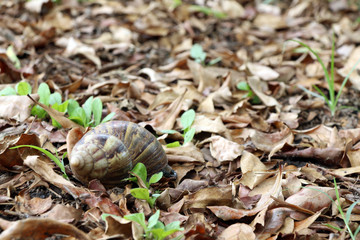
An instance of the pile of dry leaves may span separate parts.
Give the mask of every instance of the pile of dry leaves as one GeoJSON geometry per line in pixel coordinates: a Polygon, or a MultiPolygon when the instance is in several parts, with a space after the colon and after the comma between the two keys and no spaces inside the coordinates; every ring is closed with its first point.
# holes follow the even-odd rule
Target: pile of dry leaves
{"type": "Polygon", "coordinates": [[[64,0],[55,2],[50,0],[14,0],[0,2],[0,90],[12,88],[15,94],[0,97],[0,239],[71,239],[117,239],[142,238],[141,227],[121,217],[134,213],[144,213],[147,220],[159,209],[161,222],[166,225],[178,221],[183,229],[172,234],[170,238],[195,239],[352,239],[360,221],[360,206],[354,203],[359,200],[358,174],[360,170],[360,129],[358,121],[360,75],[354,70],[342,92],[335,116],[331,116],[329,109],[324,100],[313,95],[314,85],[328,93],[323,69],[313,53],[289,39],[299,39],[316,51],[330,70],[332,37],[335,32],[335,91],[339,90],[342,82],[360,57],[360,39],[359,2],[355,0],[295,0],[291,1],[205,0],[184,1],[168,0],[88,0],[64,0]],[[135,122],[155,132],[164,148],[171,166],[177,173],[177,180],[164,179],[152,186],[152,191],[161,193],[153,209],[147,202],[133,197],[129,192],[136,186],[131,184],[105,189],[98,181],[86,186],[75,179],[65,157],[65,169],[70,179],[66,180],[57,166],[39,151],[29,148],[9,149],[18,145],[36,145],[60,156],[67,151],[66,140],[69,131],[79,125],[69,119],[68,115],[45,106],[48,118],[33,117],[31,110],[39,98],[38,90],[41,83],[46,83],[52,93],[59,93],[60,103],[73,98],[81,105],[92,96],[101,99],[104,106],[103,116],[113,112],[113,119],[135,122]],[[195,109],[195,119],[191,126],[195,131],[195,137],[185,144],[180,116],[189,109],[195,109]],[[15,88],[21,80],[31,84],[31,97],[16,94],[15,88]],[[175,140],[181,142],[179,147],[166,147],[175,140]],[[64,127],[53,127],[54,120],[64,127]],[[350,214],[345,219],[341,212],[350,214]]]}

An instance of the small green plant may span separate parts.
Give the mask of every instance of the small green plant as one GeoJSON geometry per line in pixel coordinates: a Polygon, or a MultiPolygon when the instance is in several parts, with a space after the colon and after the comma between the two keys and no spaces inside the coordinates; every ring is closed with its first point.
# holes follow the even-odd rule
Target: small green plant
{"type": "Polygon", "coordinates": [[[66,173],[63,159],[64,159],[67,153],[64,153],[60,161],[58,156],[54,156],[53,154],[46,150],[37,146],[31,145],[19,145],[17,146],[9,148],[11,149],[15,149],[25,147],[29,147],[37,150],[41,152],[51,159],[55,164],[59,167],[63,174],[63,177],[68,180],[70,180],[69,179],[66,173]]]}
{"type": "Polygon", "coordinates": [[[314,51],[311,47],[304,43],[298,40],[291,39],[287,41],[292,41],[297,43],[304,47],[313,54],[314,54],[316,58],[320,64],[323,70],[327,84],[328,84],[329,98],[325,95],[325,93],[315,85],[313,86],[320,95],[312,92],[303,87],[299,86],[300,88],[314,96],[323,99],[326,103],[331,111],[331,115],[334,116],[336,112],[337,108],[337,104],[340,97],[343,89],[347,82],[351,74],[356,68],[360,62],[360,58],[354,65],[343,81],[337,95],[335,95],[334,72],[334,66],[335,44],[335,37],[333,32],[332,41],[331,59],[330,66],[331,64],[329,73],[324,63],[316,51],[314,51]]]}
{"type": "MultiPolygon", "coordinates": [[[[165,225],[160,221],[159,220],[160,212],[158,209],[155,214],[154,214],[148,219],[148,223],[146,225],[145,217],[144,213],[137,213],[131,214],[124,216],[124,219],[138,223],[144,230],[144,238],[147,239],[162,240],[166,238],[168,236],[178,231],[183,231],[184,229],[180,227],[180,223],[179,221],[175,221],[166,225],[165,225]]],[[[173,240],[178,239],[180,239],[184,236],[180,235],[179,237],[173,238],[173,240]]]]}
{"type": "Polygon", "coordinates": [[[101,121],[103,106],[101,101],[99,98],[95,98],[91,97],[87,99],[85,103],[84,103],[81,108],[77,101],[76,101],[72,99],[67,100],[69,101],[68,109],[69,119],[85,127],[92,126],[96,126],[102,123],[109,121],[115,114],[116,113],[111,113],[109,114],[101,121]]]}
{"type": "MultiPolygon", "coordinates": [[[[182,134],[184,138],[184,144],[191,142],[195,134],[195,128],[191,128],[191,126],[193,123],[195,119],[195,111],[192,109],[190,109],[182,114],[180,121],[182,125],[183,134],[182,134]]],[[[181,145],[179,141],[175,141],[166,145],[168,147],[177,147],[181,146],[181,145]]],[[[174,130],[164,130],[163,133],[167,133],[172,134],[177,132],[174,130]]]]}
{"type": "Polygon", "coordinates": [[[254,104],[258,104],[262,102],[261,101],[260,98],[256,95],[255,94],[250,87],[247,82],[242,81],[237,84],[237,88],[242,91],[244,91],[247,93],[242,97],[245,98],[250,98],[252,103],[254,104]]]}
{"type": "Polygon", "coordinates": [[[358,226],[354,233],[352,230],[350,226],[350,219],[352,211],[357,204],[360,203],[360,200],[357,201],[351,204],[345,214],[341,206],[339,190],[336,181],[335,177],[334,180],[334,186],[336,198],[335,202],[326,192],[316,189],[310,188],[309,186],[308,190],[309,189],[320,192],[326,195],[332,202],[336,204],[338,210],[345,224],[345,229],[342,229],[336,226],[329,224],[324,224],[327,226],[340,232],[344,230],[348,232],[352,240],[355,240],[357,235],[358,234],[360,230],[360,226],[358,226]]]}
{"type": "Polygon", "coordinates": [[[136,198],[139,199],[146,200],[149,204],[151,208],[154,208],[156,200],[160,195],[161,194],[155,194],[155,193],[150,195],[150,185],[157,182],[162,178],[163,174],[162,172],[157,173],[151,176],[148,182],[147,180],[148,176],[147,175],[147,171],[145,165],[142,163],[137,163],[130,173],[130,174],[134,176],[129,178],[124,179],[124,181],[132,181],[136,183],[139,187],[140,188],[135,188],[130,190],[131,195],[136,198]]]}
{"type": "Polygon", "coordinates": [[[210,61],[207,65],[206,63],[206,57],[207,55],[205,51],[204,53],[202,46],[199,44],[194,44],[190,50],[190,56],[197,62],[203,65],[204,66],[206,65],[210,66],[215,64],[220,61],[221,61],[221,57],[219,57],[210,61]]]}
{"type": "Polygon", "coordinates": [[[196,12],[200,12],[208,16],[213,16],[219,19],[222,19],[226,17],[227,15],[225,13],[218,11],[215,10],[211,8],[203,6],[195,5],[191,5],[190,8],[191,11],[196,12]]]}
{"type": "MultiPolygon", "coordinates": [[[[49,86],[45,83],[41,83],[39,87],[37,92],[39,96],[39,102],[56,110],[63,113],[68,113],[69,119],[85,127],[92,126],[96,126],[107,121],[111,120],[115,113],[111,113],[101,120],[103,107],[102,101],[98,98],[89,97],[85,103],[84,103],[81,108],[79,104],[76,100],[72,99],[62,102],[62,96],[57,92],[51,93],[49,86]]],[[[32,90],[30,83],[23,81],[16,84],[15,91],[12,87],[8,87],[0,91],[0,96],[17,95],[24,95],[31,94],[32,90]]],[[[41,119],[45,119],[48,117],[48,113],[39,105],[35,105],[31,110],[31,114],[41,119]]],[[[53,126],[60,128],[62,127],[55,119],[51,118],[53,126]]]]}
{"type": "Polygon", "coordinates": [[[7,56],[14,65],[14,66],[16,69],[20,69],[21,68],[21,64],[20,61],[17,56],[12,45],[11,45],[7,48],[6,53],[7,56]]]}
{"type": "Polygon", "coordinates": [[[15,89],[11,87],[8,87],[0,91],[0,96],[6,96],[15,95],[17,94],[22,96],[24,95],[31,94],[32,89],[30,84],[28,82],[22,81],[17,84],[16,83],[15,89]]]}

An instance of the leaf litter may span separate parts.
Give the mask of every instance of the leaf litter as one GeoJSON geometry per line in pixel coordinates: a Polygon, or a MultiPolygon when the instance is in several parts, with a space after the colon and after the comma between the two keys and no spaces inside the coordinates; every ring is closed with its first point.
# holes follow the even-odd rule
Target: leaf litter
{"type": "Polygon", "coordinates": [[[60,168],[36,150],[28,148],[9,149],[19,145],[37,145],[59,156],[70,150],[87,129],[72,121],[63,113],[42,103],[37,93],[38,86],[44,82],[64,100],[75,99],[82,106],[91,96],[99,98],[103,104],[102,116],[114,113],[112,120],[122,120],[135,122],[155,133],[165,150],[170,164],[177,174],[177,179],[172,181],[161,180],[151,186],[161,193],[156,202],[156,209],[160,210],[159,220],[166,225],[178,221],[183,229],[170,236],[186,239],[299,239],[305,238],[328,239],[351,239],[360,222],[360,205],[350,206],[359,200],[358,175],[360,171],[359,152],[359,73],[353,70],[341,95],[335,117],[331,113],[325,102],[311,94],[316,87],[330,95],[322,69],[314,54],[297,43],[285,41],[295,39],[305,43],[319,54],[326,67],[330,70],[332,37],[335,32],[334,89],[338,92],[343,80],[359,59],[359,3],[355,1],[241,1],[230,0],[186,1],[131,1],[17,0],[0,2],[0,106],[0,239],[45,239],[50,236],[60,239],[70,236],[74,239],[142,238],[142,227],[123,218],[132,213],[144,213],[147,220],[156,213],[146,202],[131,196],[132,184],[107,189],[96,179],[85,186],[74,178],[65,156],[65,170],[70,180],[63,178],[60,168]],[[29,110],[37,104],[41,105],[50,116],[65,128],[55,128],[49,118],[35,118],[29,110]],[[25,80],[33,89],[31,97],[16,95],[16,84],[25,80]],[[195,118],[184,127],[180,116],[192,108],[195,118]],[[185,144],[186,131],[196,134],[185,144]],[[164,146],[177,141],[183,143],[176,147],[164,146]],[[350,211],[344,219],[339,208],[350,211]]]}

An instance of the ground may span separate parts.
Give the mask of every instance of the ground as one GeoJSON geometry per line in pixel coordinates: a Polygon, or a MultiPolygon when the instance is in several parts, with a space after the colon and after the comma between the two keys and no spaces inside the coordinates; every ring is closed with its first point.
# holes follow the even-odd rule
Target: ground
{"type": "MultiPolygon", "coordinates": [[[[0,205],[0,239],[96,239],[255,239],[356,239],[360,218],[358,174],[360,170],[359,83],[360,2],[353,0],[245,1],[225,0],[191,1],[161,0],[152,1],[68,0],[57,1],[39,0],[0,2],[0,205]],[[113,186],[106,185],[105,179],[95,179],[89,182],[76,175],[76,169],[70,165],[74,146],[84,133],[96,125],[103,132],[119,136],[132,151],[145,153],[148,145],[159,142],[160,149],[151,151],[159,155],[162,148],[175,175],[160,176],[151,186],[145,184],[150,178],[142,177],[141,171],[133,170],[134,181],[120,181],[113,186]],[[158,138],[149,142],[132,128],[124,128],[118,133],[115,126],[122,124],[114,121],[136,122],[141,132],[158,138]],[[43,150],[53,154],[60,162],[56,165],[43,150]],[[11,148],[20,145],[38,146],[43,152],[29,147],[11,148]],[[112,121],[110,129],[99,122],[108,120],[112,121]],[[143,215],[146,226],[137,224],[143,215]],[[152,198],[146,200],[140,192],[152,198]]],[[[100,158],[112,163],[116,161],[113,145],[96,133],[95,138],[100,146],[100,158]]],[[[149,174],[167,166],[156,157],[143,160],[149,174]]],[[[100,168],[104,173],[116,169],[117,163],[100,168]]],[[[135,166],[128,163],[123,171],[127,174],[135,166]]]]}

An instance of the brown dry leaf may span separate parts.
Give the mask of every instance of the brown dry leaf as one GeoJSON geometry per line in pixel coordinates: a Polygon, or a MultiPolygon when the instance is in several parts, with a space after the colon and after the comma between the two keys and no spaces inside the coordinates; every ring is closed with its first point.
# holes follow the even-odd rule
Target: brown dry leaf
{"type": "Polygon", "coordinates": [[[101,61],[97,55],[96,54],[95,49],[71,37],[72,38],[61,38],[56,41],[57,46],[66,48],[63,54],[66,57],[74,56],[78,54],[82,55],[89,59],[90,60],[99,68],[101,67],[101,61]]]}
{"type": "Polygon", "coordinates": [[[269,67],[260,64],[254,63],[247,63],[247,65],[246,65],[250,72],[255,76],[256,76],[265,81],[268,81],[277,79],[279,77],[279,73],[278,73],[269,67]]]}
{"type": "MultiPolygon", "coordinates": [[[[28,118],[30,117],[31,111],[31,107],[35,104],[26,96],[0,96],[0,105],[2,106],[0,109],[0,119],[5,119],[3,120],[9,121],[14,120],[19,122],[23,122],[28,118]]],[[[35,95],[31,95],[34,99],[38,100],[40,98],[39,97],[36,93],[35,95]]]]}
{"type": "Polygon", "coordinates": [[[187,143],[187,144],[174,148],[169,148],[165,147],[164,149],[167,155],[170,162],[187,162],[204,163],[205,161],[202,153],[196,146],[191,143],[187,143]]]}
{"type": "MultiPolygon", "coordinates": [[[[346,77],[355,65],[359,59],[360,49],[360,47],[357,47],[352,51],[350,56],[343,68],[339,69],[338,71],[341,76],[346,77]]],[[[352,84],[352,86],[358,90],[360,90],[360,77],[357,71],[355,71],[360,69],[360,67],[358,64],[357,66],[350,76],[349,79],[352,84]]]]}
{"type": "MultiPolygon", "coordinates": [[[[267,178],[273,174],[272,172],[268,172],[266,171],[267,169],[265,165],[261,162],[259,158],[247,151],[243,151],[243,152],[240,163],[240,167],[243,174],[239,182],[251,189],[252,189],[267,178]]],[[[257,194],[253,194],[252,196],[256,195],[257,194]]]]}
{"type": "Polygon", "coordinates": [[[214,206],[221,205],[230,206],[232,202],[231,186],[227,185],[229,186],[216,187],[212,187],[201,189],[198,191],[192,194],[188,195],[184,197],[185,200],[183,208],[185,209],[198,208],[206,208],[206,207],[214,205],[214,206]],[[220,199],[219,196],[223,196],[220,199]]]}
{"type": "Polygon", "coordinates": [[[254,229],[248,225],[243,223],[235,223],[237,224],[233,224],[226,228],[218,237],[219,240],[255,240],[256,238],[256,236],[254,232],[254,229]]]}
{"type": "Polygon", "coordinates": [[[18,212],[27,213],[31,215],[38,215],[43,213],[47,211],[51,208],[52,204],[52,201],[51,196],[45,199],[36,197],[32,198],[31,198],[29,194],[25,192],[22,193],[15,197],[16,207],[16,208],[18,212]]]}
{"type": "Polygon", "coordinates": [[[212,119],[204,115],[196,115],[195,119],[192,125],[195,129],[196,133],[204,132],[208,132],[220,134],[225,134],[225,133],[227,130],[226,126],[223,123],[221,119],[221,117],[217,117],[214,119],[212,119]]]}
{"type": "Polygon", "coordinates": [[[281,183],[282,173],[280,170],[275,177],[275,183],[270,190],[266,192],[262,195],[255,208],[249,210],[245,209],[237,209],[226,206],[210,206],[206,208],[208,208],[218,217],[226,221],[231,220],[240,219],[246,216],[251,216],[255,215],[261,211],[267,209],[267,208],[273,201],[274,200],[270,197],[273,196],[277,196],[281,194],[281,183]]]}
{"type": "Polygon", "coordinates": [[[11,168],[17,165],[22,167],[23,161],[28,155],[38,153],[38,151],[33,149],[28,148],[14,149],[10,149],[10,147],[21,145],[31,145],[40,146],[40,139],[36,135],[32,134],[23,134],[19,135],[13,135],[5,136],[4,139],[0,141],[0,167],[11,168]]]}
{"type": "Polygon", "coordinates": [[[131,222],[123,218],[118,216],[114,216],[110,215],[105,218],[105,232],[107,236],[115,236],[127,239],[131,238],[132,235],[131,222]]]}
{"type": "Polygon", "coordinates": [[[41,103],[35,100],[33,101],[40,106],[53,118],[64,128],[68,128],[77,127],[84,131],[84,127],[81,126],[72,121],[66,117],[65,118],[64,114],[56,110],[41,103]]]}
{"type": "Polygon", "coordinates": [[[266,91],[267,89],[267,85],[266,83],[261,81],[258,77],[254,76],[250,76],[252,77],[248,77],[248,83],[251,88],[254,92],[261,100],[265,105],[270,107],[273,106],[280,106],[280,105],[276,99],[268,95],[264,94],[264,87],[266,91]]]}
{"type": "Polygon", "coordinates": [[[80,240],[90,240],[90,238],[83,232],[72,225],[51,219],[41,218],[27,218],[29,219],[21,220],[17,221],[11,224],[12,225],[0,234],[0,238],[3,240],[22,239],[44,239],[50,236],[57,234],[61,234],[71,236],[76,238],[80,240]]]}
{"type": "Polygon", "coordinates": [[[292,132],[288,127],[284,125],[282,129],[280,131],[273,133],[264,133],[259,131],[255,131],[255,134],[252,135],[251,138],[252,141],[256,147],[256,148],[266,152],[270,152],[269,157],[271,157],[275,152],[279,150],[286,144],[292,144],[294,139],[294,136],[292,132]]]}
{"type": "Polygon", "coordinates": [[[71,206],[59,204],[56,204],[51,210],[41,215],[43,217],[56,220],[67,223],[77,223],[81,218],[83,212],[81,209],[77,209],[71,206]]]}
{"type": "Polygon", "coordinates": [[[232,161],[241,155],[244,149],[245,148],[241,145],[237,143],[228,140],[222,137],[218,136],[214,136],[207,140],[206,141],[210,140],[210,150],[211,154],[217,161],[221,163],[223,162],[232,161]],[[226,149],[226,151],[223,150],[226,149]]]}
{"type": "MultiPolygon", "coordinates": [[[[286,202],[309,210],[315,212],[317,212],[324,208],[327,208],[331,206],[332,200],[327,196],[330,196],[333,200],[336,198],[334,189],[329,187],[324,187],[312,186],[310,185],[305,187],[295,194],[291,196],[285,200],[286,202]]],[[[298,220],[302,220],[300,214],[291,214],[291,217],[298,220]]]]}

